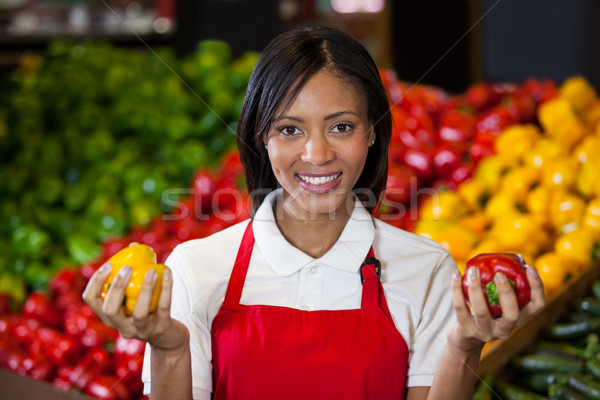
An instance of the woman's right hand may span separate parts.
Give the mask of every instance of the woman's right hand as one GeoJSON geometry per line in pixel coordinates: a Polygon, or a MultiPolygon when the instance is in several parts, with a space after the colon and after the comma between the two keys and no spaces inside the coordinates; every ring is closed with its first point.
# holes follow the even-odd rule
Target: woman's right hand
{"type": "Polygon", "coordinates": [[[162,289],[156,311],[151,314],[149,311],[157,276],[156,271],[150,269],[146,274],[142,287],[131,316],[125,315],[122,306],[126,288],[131,277],[131,267],[123,266],[111,284],[104,300],[100,296],[103,284],[111,272],[111,264],[107,262],[100,267],[91,277],[82,295],[83,299],[101,319],[108,326],[118,330],[124,338],[136,338],[148,342],[155,350],[176,351],[187,347],[189,342],[189,332],[186,326],[171,317],[170,312],[172,285],[173,281],[171,270],[167,268],[163,274],[162,289]]]}

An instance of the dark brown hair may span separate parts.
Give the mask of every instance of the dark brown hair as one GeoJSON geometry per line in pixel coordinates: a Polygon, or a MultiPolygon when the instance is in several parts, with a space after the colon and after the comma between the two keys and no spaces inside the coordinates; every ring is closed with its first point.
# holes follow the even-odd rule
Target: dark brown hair
{"type": "Polygon", "coordinates": [[[365,166],[354,188],[355,194],[364,202],[367,209],[372,212],[386,185],[388,162],[387,152],[391,136],[392,123],[388,99],[375,63],[367,51],[358,41],[347,34],[333,28],[303,28],[285,32],[274,39],[264,50],[255,67],[249,82],[237,130],[237,140],[241,161],[245,171],[247,187],[256,211],[268,193],[278,187],[263,141],[264,135],[269,131],[275,115],[285,101],[292,101],[308,80],[321,70],[326,69],[358,85],[357,90],[366,96],[368,107],[367,111],[369,122],[375,133],[375,142],[369,149],[365,166]]]}

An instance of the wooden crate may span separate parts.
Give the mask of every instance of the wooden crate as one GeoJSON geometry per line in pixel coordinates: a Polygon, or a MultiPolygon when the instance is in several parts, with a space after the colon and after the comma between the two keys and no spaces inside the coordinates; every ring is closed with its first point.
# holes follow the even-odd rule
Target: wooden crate
{"type": "Polygon", "coordinates": [[[66,392],[45,381],[37,381],[30,378],[21,376],[13,372],[0,367],[0,398],[4,400],[94,400],[91,398],[75,391],[66,392]]]}

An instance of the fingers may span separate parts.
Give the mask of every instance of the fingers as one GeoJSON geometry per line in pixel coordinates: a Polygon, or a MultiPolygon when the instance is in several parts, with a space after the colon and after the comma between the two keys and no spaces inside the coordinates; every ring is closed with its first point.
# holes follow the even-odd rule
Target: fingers
{"type": "Polygon", "coordinates": [[[83,300],[97,313],[101,310],[103,302],[100,296],[102,289],[104,283],[110,274],[112,268],[111,264],[107,262],[100,267],[92,276],[88,282],[84,291],[82,295],[83,300]]]}
{"type": "Polygon", "coordinates": [[[125,297],[125,290],[131,277],[132,271],[131,267],[126,265],[120,269],[112,283],[104,300],[102,307],[103,314],[114,324],[119,320],[125,318],[125,316],[121,306],[125,297]]]}
{"type": "Polygon", "coordinates": [[[494,278],[501,308],[502,310],[502,314],[501,318],[497,319],[497,330],[496,334],[499,339],[504,339],[508,337],[515,326],[516,321],[519,317],[520,313],[516,295],[506,276],[501,273],[497,273],[494,278]]]}
{"type": "Polygon", "coordinates": [[[151,305],[156,285],[157,274],[154,269],[150,268],[146,273],[134,308],[132,314],[134,322],[138,328],[143,329],[148,323],[147,319],[151,305]]]}
{"type": "Polygon", "coordinates": [[[468,307],[466,304],[464,296],[462,289],[462,282],[460,274],[457,269],[454,274],[452,280],[452,301],[454,310],[458,320],[460,323],[466,322],[470,319],[471,315],[468,307]]]}
{"type": "Polygon", "coordinates": [[[173,280],[172,277],[172,273],[170,269],[166,268],[163,274],[161,293],[158,303],[156,314],[159,319],[169,319],[170,315],[171,297],[173,280]]]}
{"type": "Polygon", "coordinates": [[[546,299],[542,281],[534,267],[530,266],[527,266],[527,276],[531,291],[531,297],[530,301],[521,311],[521,315],[517,323],[517,327],[521,325],[534,315],[544,308],[546,305],[546,299]]]}
{"type": "Polygon", "coordinates": [[[486,301],[481,284],[479,270],[475,267],[471,267],[467,272],[468,276],[469,284],[468,290],[471,308],[471,313],[475,319],[483,319],[490,316],[486,301]]]}
{"type": "Polygon", "coordinates": [[[530,302],[539,310],[543,308],[546,304],[546,300],[542,281],[535,268],[531,266],[527,266],[527,276],[531,289],[531,298],[530,302]]]}

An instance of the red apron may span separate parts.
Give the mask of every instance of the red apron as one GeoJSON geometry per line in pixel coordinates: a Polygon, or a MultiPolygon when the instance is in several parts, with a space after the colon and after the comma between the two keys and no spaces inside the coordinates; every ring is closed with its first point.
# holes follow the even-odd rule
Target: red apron
{"type": "MultiPolygon", "coordinates": [[[[373,263],[361,267],[363,282],[361,308],[349,310],[328,310],[306,311],[286,307],[266,305],[241,305],[240,300],[254,242],[251,220],[246,230],[238,252],[222,307],[212,322],[212,342],[214,399],[312,399],[403,399],[408,355],[407,345],[393,322],[373,263]]],[[[374,257],[372,247],[367,257],[374,257]]]]}

